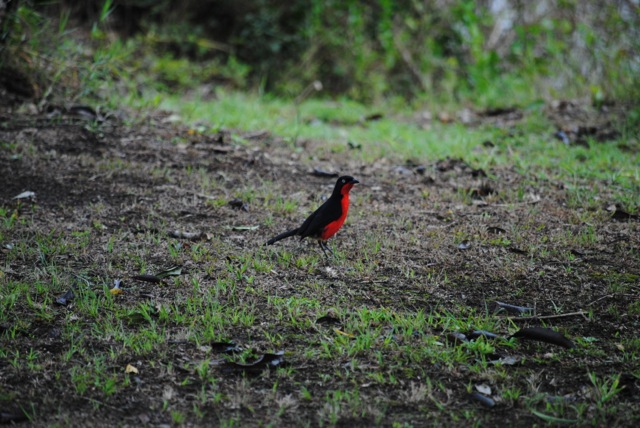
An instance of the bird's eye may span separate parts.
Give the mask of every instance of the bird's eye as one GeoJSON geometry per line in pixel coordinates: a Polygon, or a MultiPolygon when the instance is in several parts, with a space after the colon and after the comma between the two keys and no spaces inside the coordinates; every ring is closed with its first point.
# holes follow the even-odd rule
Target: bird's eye
{"type": "Polygon", "coordinates": [[[343,178],[342,180],[341,180],[343,184],[346,182],[343,178]]]}

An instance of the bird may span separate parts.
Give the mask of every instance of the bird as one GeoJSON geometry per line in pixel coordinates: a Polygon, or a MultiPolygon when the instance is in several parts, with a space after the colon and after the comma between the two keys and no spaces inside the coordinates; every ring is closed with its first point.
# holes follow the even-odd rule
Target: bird
{"type": "Polygon", "coordinates": [[[284,232],[268,240],[266,245],[271,245],[283,239],[293,236],[299,236],[303,239],[308,237],[316,239],[325,256],[328,257],[327,250],[334,254],[327,244],[327,240],[337,233],[342,226],[347,216],[349,207],[349,192],[359,181],[350,176],[345,175],[338,178],[336,184],[330,197],[304,221],[300,227],[284,232]]]}

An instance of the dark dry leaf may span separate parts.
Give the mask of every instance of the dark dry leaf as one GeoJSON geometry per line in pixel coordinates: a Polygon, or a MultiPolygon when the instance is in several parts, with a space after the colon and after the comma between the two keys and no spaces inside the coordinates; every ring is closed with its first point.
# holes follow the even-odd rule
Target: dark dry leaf
{"type": "Polygon", "coordinates": [[[446,339],[447,343],[454,344],[469,342],[469,340],[466,336],[466,335],[460,332],[450,332],[446,337],[446,339]]]}
{"type": "Polygon", "coordinates": [[[162,279],[154,275],[144,274],[142,275],[136,275],[131,277],[131,280],[132,279],[145,282],[156,283],[160,283],[162,279]]]}
{"type": "Polygon", "coordinates": [[[505,234],[506,232],[506,230],[502,228],[493,226],[491,226],[487,228],[487,232],[493,234],[505,234]]]}
{"type": "Polygon", "coordinates": [[[233,151],[235,149],[231,146],[213,146],[212,149],[213,153],[218,154],[226,154],[233,151]]]}
{"type": "Polygon", "coordinates": [[[616,205],[612,205],[608,207],[607,206],[607,210],[612,213],[610,218],[617,221],[623,221],[636,220],[640,218],[638,215],[631,214],[621,209],[616,205]]]}
{"type": "Polygon", "coordinates": [[[233,342],[214,342],[209,344],[213,352],[223,353],[228,354],[233,354],[242,352],[243,349],[238,345],[233,342]]]}
{"type": "Polygon", "coordinates": [[[469,194],[471,198],[476,199],[480,199],[495,193],[495,189],[486,184],[482,184],[480,187],[472,189],[467,189],[467,193],[469,194]]]}
{"type": "Polygon", "coordinates": [[[474,340],[483,337],[486,339],[496,339],[500,337],[496,334],[488,331],[482,330],[474,330],[466,335],[469,339],[470,340],[474,340]]]}
{"type": "Polygon", "coordinates": [[[83,105],[77,105],[69,108],[68,111],[69,114],[74,115],[93,120],[98,119],[98,115],[96,111],[92,107],[83,105]]]}
{"type": "Polygon", "coordinates": [[[340,324],[340,320],[337,318],[333,316],[329,315],[326,315],[321,317],[316,320],[316,323],[321,324],[326,324],[330,325],[335,324],[340,324]]]}
{"type": "Polygon", "coordinates": [[[233,371],[238,371],[249,374],[255,374],[260,373],[266,369],[281,367],[284,363],[284,351],[278,351],[277,353],[269,354],[271,353],[263,354],[254,361],[250,363],[245,363],[227,362],[225,365],[225,369],[233,371]]]}
{"type": "Polygon", "coordinates": [[[465,240],[458,244],[457,248],[460,250],[467,250],[471,245],[469,240],[465,240]]]}
{"type": "Polygon", "coordinates": [[[74,299],[75,295],[72,289],[69,289],[63,296],[59,297],[55,300],[58,305],[66,306],[74,299]]]}
{"type": "Polygon", "coordinates": [[[488,108],[482,112],[478,113],[482,116],[489,117],[493,117],[512,114],[518,112],[517,107],[511,106],[509,107],[496,107],[488,108]]]}
{"type": "Polygon", "coordinates": [[[568,348],[573,348],[574,346],[573,342],[566,337],[564,335],[549,328],[539,327],[531,327],[529,328],[524,328],[516,332],[512,337],[540,341],[568,348]]]}
{"type": "Polygon", "coordinates": [[[248,212],[248,204],[237,198],[236,198],[232,200],[227,203],[233,208],[236,209],[240,209],[246,212],[248,212]]]}
{"type": "Polygon", "coordinates": [[[521,315],[533,312],[533,308],[512,305],[497,301],[495,303],[497,307],[495,311],[504,310],[510,313],[516,315],[521,315]]]}
{"type": "Polygon", "coordinates": [[[514,254],[526,255],[528,254],[527,251],[522,250],[515,247],[508,247],[508,250],[511,252],[516,253],[514,254]]]}
{"type": "Polygon", "coordinates": [[[469,400],[479,402],[482,406],[487,408],[491,408],[495,407],[496,403],[495,402],[492,398],[486,396],[478,392],[474,392],[470,394],[469,395],[469,400]]]}
{"type": "Polygon", "coordinates": [[[426,172],[426,168],[427,169],[425,165],[420,165],[415,168],[415,172],[421,175],[422,175],[426,172]]]}
{"type": "Polygon", "coordinates": [[[336,172],[331,172],[324,170],[320,168],[314,168],[311,174],[314,176],[319,177],[337,177],[340,175],[336,172]]]}

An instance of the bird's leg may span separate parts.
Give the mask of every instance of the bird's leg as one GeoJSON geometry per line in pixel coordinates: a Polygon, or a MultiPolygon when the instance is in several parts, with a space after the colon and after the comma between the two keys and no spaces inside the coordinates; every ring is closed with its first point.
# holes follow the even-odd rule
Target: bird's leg
{"type": "Polygon", "coordinates": [[[327,257],[328,259],[328,256],[324,246],[323,247],[323,242],[320,240],[317,241],[319,246],[322,250],[326,258],[327,257]]]}
{"type": "Polygon", "coordinates": [[[327,245],[326,241],[318,240],[319,245],[321,249],[322,249],[325,256],[326,257],[328,258],[329,256],[327,252],[327,249],[331,255],[331,256],[335,256],[331,248],[327,245]]]}
{"type": "Polygon", "coordinates": [[[335,257],[335,255],[331,247],[329,247],[327,242],[325,241],[324,243],[325,247],[330,253],[332,257],[335,257]]]}

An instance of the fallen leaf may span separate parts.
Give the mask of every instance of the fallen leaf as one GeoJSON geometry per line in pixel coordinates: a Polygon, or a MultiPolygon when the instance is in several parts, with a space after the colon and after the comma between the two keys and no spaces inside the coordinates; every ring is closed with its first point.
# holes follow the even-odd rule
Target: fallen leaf
{"type": "Polygon", "coordinates": [[[221,353],[230,354],[239,353],[243,351],[241,347],[233,342],[213,342],[209,344],[212,351],[221,353]]]}
{"type": "Polygon", "coordinates": [[[512,365],[515,365],[519,360],[518,358],[511,356],[499,356],[501,357],[494,359],[492,359],[488,362],[491,364],[512,365]]]}
{"type": "Polygon", "coordinates": [[[131,279],[137,280],[140,281],[154,283],[158,283],[162,282],[161,279],[154,275],[144,274],[140,275],[131,276],[131,279]]]}
{"type": "Polygon", "coordinates": [[[533,308],[518,306],[513,305],[497,301],[495,303],[497,307],[496,311],[504,310],[512,314],[517,315],[521,315],[533,312],[533,308]]]}
{"type": "Polygon", "coordinates": [[[201,231],[191,232],[183,231],[179,230],[175,230],[168,233],[170,234],[168,235],[174,238],[181,239],[196,240],[203,236],[203,234],[201,231]]]}
{"type": "Polygon", "coordinates": [[[12,198],[13,199],[22,199],[35,198],[36,194],[34,192],[30,191],[25,191],[12,198]]]}
{"type": "Polygon", "coordinates": [[[181,275],[182,271],[182,266],[178,265],[176,265],[158,273],[155,276],[158,278],[162,278],[160,279],[170,276],[177,276],[181,275]]]}
{"type": "Polygon", "coordinates": [[[515,253],[515,254],[526,255],[528,254],[527,251],[511,246],[507,248],[508,250],[509,251],[515,253]]]}
{"type": "Polygon", "coordinates": [[[482,330],[475,330],[471,332],[466,334],[466,337],[470,340],[474,340],[483,337],[486,339],[496,339],[500,337],[496,334],[488,331],[482,330]]]}
{"type": "Polygon", "coordinates": [[[538,341],[549,343],[567,348],[573,348],[574,346],[573,342],[566,337],[564,335],[549,328],[539,327],[531,327],[529,328],[523,328],[515,333],[510,337],[513,337],[538,341]]]}
{"type": "Polygon", "coordinates": [[[491,388],[488,385],[484,384],[477,384],[476,386],[475,384],[475,389],[482,394],[489,396],[492,394],[491,388]]]}
{"type": "Polygon", "coordinates": [[[611,219],[618,221],[624,221],[635,220],[640,218],[640,216],[633,214],[631,214],[621,209],[621,208],[614,204],[607,207],[607,211],[611,212],[611,219]]]}
{"type": "Polygon", "coordinates": [[[486,184],[483,184],[477,188],[470,189],[472,188],[467,189],[467,192],[471,198],[476,199],[480,199],[493,194],[496,193],[495,189],[490,186],[486,184]]]}
{"type": "Polygon", "coordinates": [[[69,108],[68,111],[69,114],[78,116],[93,120],[98,119],[98,115],[96,111],[92,107],[84,105],[76,105],[69,108]]]}
{"type": "Polygon", "coordinates": [[[420,165],[415,168],[415,172],[421,175],[424,175],[425,171],[426,173],[427,167],[424,165],[420,165]]]}
{"type": "Polygon", "coordinates": [[[548,415],[533,409],[529,409],[531,413],[545,421],[546,423],[565,424],[574,424],[579,421],[576,419],[559,418],[551,415],[548,415]]]}
{"type": "Polygon", "coordinates": [[[248,204],[237,198],[234,198],[234,199],[228,202],[228,205],[235,209],[239,209],[243,211],[248,212],[249,211],[248,206],[248,204]]]}
{"type": "Polygon", "coordinates": [[[168,401],[169,401],[173,398],[174,394],[174,389],[169,385],[165,385],[162,395],[163,400],[168,401]]]}
{"type": "Polygon", "coordinates": [[[471,245],[469,240],[465,240],[458,244],[457,248],[460,250],[465,250],[469,249],[471,245]]]}
{"type": "Polygon", "coordinates": [[[447,342],[450,342],[455,345],[455,344],[469,342],[469,340],[466,335],[460,332],[451,332],[446,336],[447,342]]]}
{"type": "Polygon", "coordinates": [[[476,401],[479,402],[482,406],[487,408],[491,408],[495,407],[496,403],[495,402],[492,398],[486,396],[478,392],[474,392],[469,395],[469,397],[472,401],[476,401]]]}
{"type": "Polygon", "coordinates": [[[69,289],[63,296],[59,297],[55,300],[58,305],[66,306],[74,299],[75,295],[72,289],[69,289]]]}
{"type": "Polygon", "coordinates": [[[139,373],[138,369],[132,365],[131,364],[127,364],[125,371],[126,374],[131,374],[129,373],[137,374],[139,373]]]}
{"type": "Polygon", "coordinates": [[[251,374],[261,373],[264,369],[276,368],[281,366],[285,363],[284,356],[284,351],[279,351],[273,354],[267,353],[260,356],[254,361],[249,363],[225,362],[225,370],[239,371],[251,374]]]}
{"type": "Polygon", "coordinates": [[[321,317],[316,320],[316,323],[321,324],[339,324],[342,322],[336,317],[328,314],[321,317]]]}

